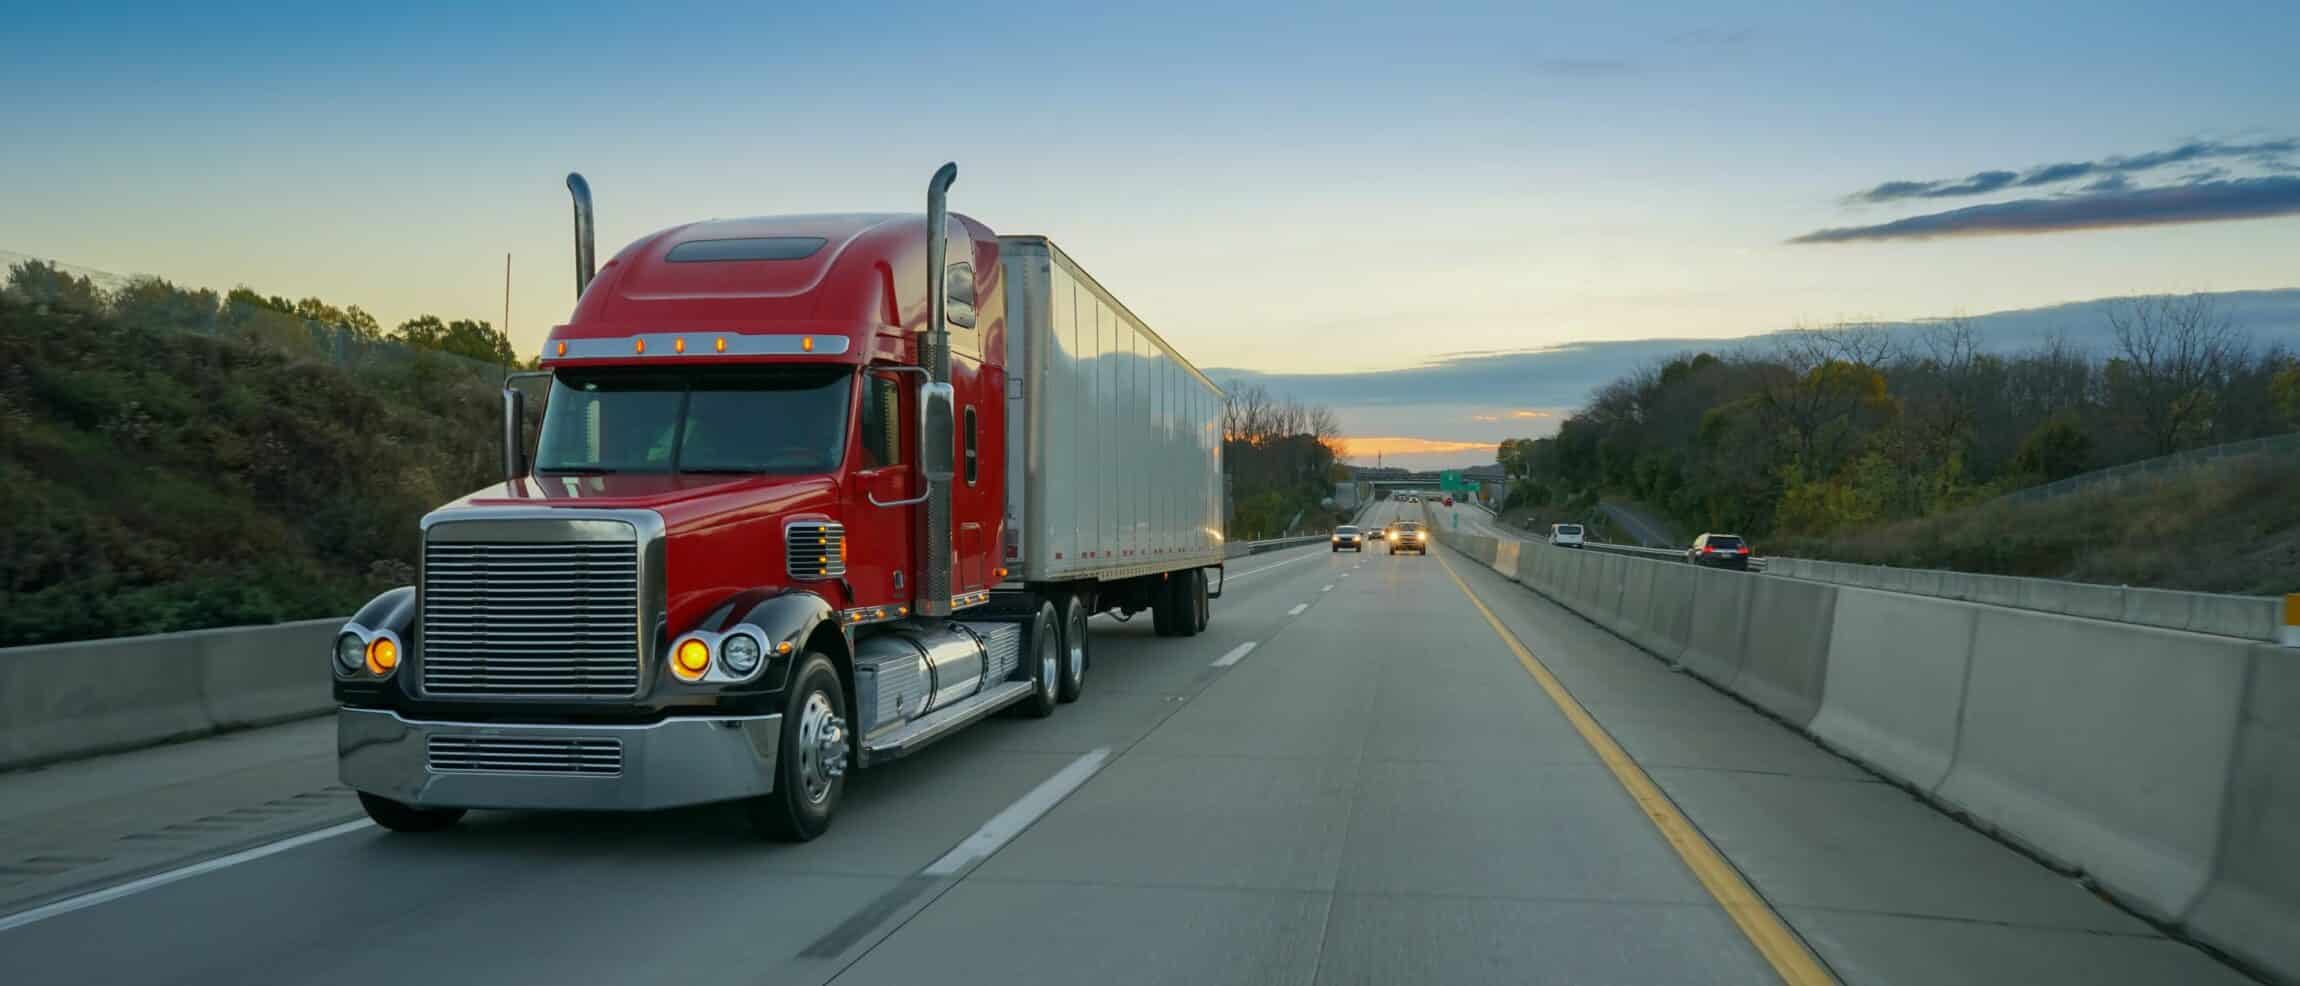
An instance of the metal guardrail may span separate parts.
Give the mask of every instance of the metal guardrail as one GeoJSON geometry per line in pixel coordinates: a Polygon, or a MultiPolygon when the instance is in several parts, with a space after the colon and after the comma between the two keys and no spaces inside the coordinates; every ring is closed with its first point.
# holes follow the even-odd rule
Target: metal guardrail
{"type": "Polygon", "coordinates": [[[2300,431],[2188,450],[2105,468],[2003,495],[1994,502],[2023,503],[2052,498],[2106,483],[2111,483],[2162,472],[2178,471],[2215,460],[2261,454],[2286,454],[2300,456],[2300,431]]]}

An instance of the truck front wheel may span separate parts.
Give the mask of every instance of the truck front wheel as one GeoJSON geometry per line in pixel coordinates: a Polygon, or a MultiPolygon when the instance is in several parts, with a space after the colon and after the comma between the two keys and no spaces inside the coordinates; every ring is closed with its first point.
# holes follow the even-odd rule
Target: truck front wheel
{"type": "Polygon", "coordinates": [[[358,799],[369,818],[378,825],[391,831],[413,833],[438,831],[452,826],[465,815],[465,808],[431,809],[417,807],[364,792],[358,792],[358,799]]]}
{"type": "Polygon", "coordinates": [[[776,765],[776,782],[774,791],[745,802],[749,822],[761,833],[779,841],[798,842],[808,841],[827,831],[841,798],[851,753],[851,738],[844,715],[847,706],[837,671],[828,658],[815,652],[805,655],[787,695],[776,765]]]}

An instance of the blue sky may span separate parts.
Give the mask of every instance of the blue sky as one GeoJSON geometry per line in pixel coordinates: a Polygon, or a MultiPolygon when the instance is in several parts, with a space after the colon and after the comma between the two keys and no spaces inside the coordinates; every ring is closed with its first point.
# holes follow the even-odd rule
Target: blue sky
{"type": "Polygon", "coordinates": [[[418,313],[499,318],[503,253],[515,254],[511,333],[528,353],[572,300],[563,172],[584,170],[599,198],[603,252],[654,229],[697,218],[795,211],[913,208],[934,165],[959,160],[958,207],[1003,231],[1049,233],[1201,365],[1282,373],[1404,369],[1460,352],[1655,338],[1730,338],[1799,324],[2025,308],[2135,292],[2291,288],[2300,251],[2300,180],[2277,168],[2298,159],[2231,152],[2300,137],[2295,5],[1927,4],[1888,11],[1841,5],[1489,5],[1169,4],[1128,11],[1010,2],[730,11],[727,6],[511,4],[478,11],[431,5],[40,8],[13,12],[0,85],[0,248],[109,270],[361,304],[392,323],[418,313]],[[2089,181],[2183,145],[2208,152],[2128,174],[2138,190],[2012,183],[1973,195],[1858,197],[1893,182],[1950,190],[1970,177],[2090,162],[2089,181]],[[2143,226],[2066,214],[2138,215],[2141,207],[2197,221],[2143,226]],[[2046,228],[2083,230],[1987,236],[2041,210],[2046,228]]]}

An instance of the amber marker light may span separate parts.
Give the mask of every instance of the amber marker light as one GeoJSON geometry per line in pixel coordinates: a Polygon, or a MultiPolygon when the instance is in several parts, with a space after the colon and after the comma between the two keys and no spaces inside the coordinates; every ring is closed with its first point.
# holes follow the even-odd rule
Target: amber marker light
{"type": "Polygon", "coordinates": [[[777,644],[775,652],[779,655],[787,655],[791,653],[793,649],[792,643],[788,641],[784,641],[777,644]]]}
{"type": "Polygon", "coordinates": [[[555,356],[564,357],[567,352],[567,345],[565,341],[558,341],[555,347],[555,356]]]}
{"type": "Polygon", "coordinates": [[[683,337],[675,337],[674,342],[674,352],[678,354],[683,354],[685,350],[685,343],[683,337]]]}
{"type": "Polygon", "coordinates": [[[690,638],[680,642],[674,651],[673,673],[682,680],[691,682],[699,680],[706,674],[710,661],[710,648],[703,641],[690,638]]]}
{"type": "Polygon", "coordinates": [[[802,351],[811,353],[814,347],[814,339],[810,336],[803,336],[801,340],[801,345],[802,351]]]}
{"type": "Polygon", "coordinates": [[[368,643],[365,662],[367,670],[373,675],[380,676],[388,674],[396,668],[399,659],[397,643],[390,638],[379,636],[368,643]]]}
{"type": "Polygon", "coordinates": [[[726,338],[722,336],[715,339],[714,347],[716,352],[721,353],[725,353],[727,346],[726,338]]]}

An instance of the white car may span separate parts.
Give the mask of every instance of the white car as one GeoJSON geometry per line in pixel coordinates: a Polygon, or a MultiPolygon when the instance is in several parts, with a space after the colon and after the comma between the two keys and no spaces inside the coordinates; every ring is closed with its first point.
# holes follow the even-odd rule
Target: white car
{"type": "Polygon", "coordinates": [[[1585,533],[1583,527],[1577,524],[1559,523],[1550,525],[1549,541],[1553,546],[1564,547],[1581,548],[1585,547],[1585,533]]]}

